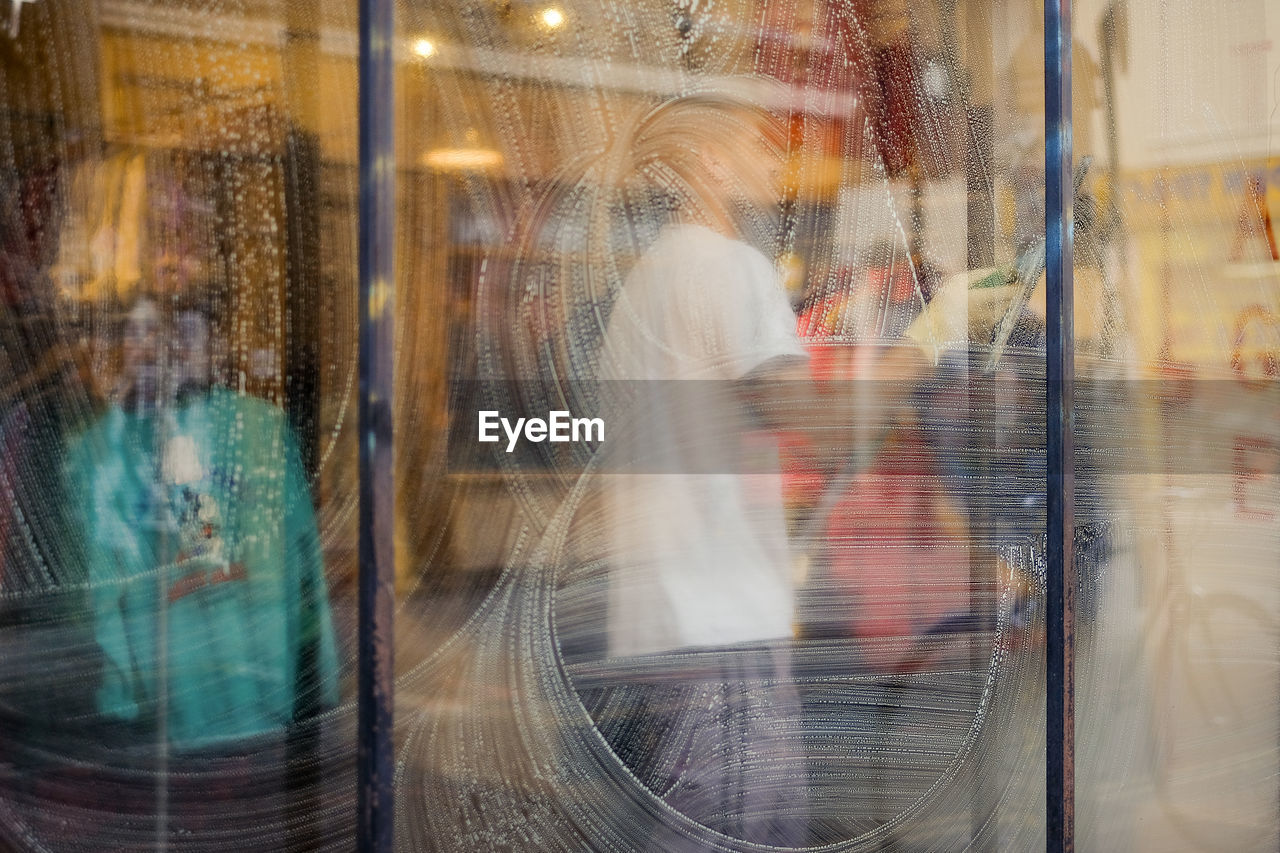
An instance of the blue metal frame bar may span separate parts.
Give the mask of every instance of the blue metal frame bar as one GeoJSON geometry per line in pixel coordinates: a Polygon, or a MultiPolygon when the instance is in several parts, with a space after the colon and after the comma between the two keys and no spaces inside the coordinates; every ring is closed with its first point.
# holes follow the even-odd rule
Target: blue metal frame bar
{"type": "Polygon", "coordinates": [[[393,106],[393,0],[360,0],[359,15],[359,558],[358,790],[357,849],[363,853],[390,853],[392,848],[394,759],[392,745],[394,577],[392,439],[395,172],[393,106]]]}
{"type": "Polygon", "coordinates": [[[1074,630],[1075,626],[1073,386],[1074,382],[1073,273],[1073,202],[1074,198],[1071,90],[1071,0],[1045,0],[1045,75],[1047,330],[1047,560],[1046,667],[1047,715],[1046,791],[1047,850],[1056,853],[1074,850],[1074,630]]]}

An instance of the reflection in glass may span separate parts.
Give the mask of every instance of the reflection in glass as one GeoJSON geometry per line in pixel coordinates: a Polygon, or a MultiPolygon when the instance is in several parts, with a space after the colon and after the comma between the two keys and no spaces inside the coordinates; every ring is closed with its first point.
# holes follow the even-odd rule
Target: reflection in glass
{"type": "Polygon", "coordinates": [[[42,0],[3,10],[21,24],[0,38],[0,272],[5,308],[0,314],[0,438],[7,452],[0,468],[0,743],[0,848],[17,849],[311,850],[350,837],[354,750],[343,681],[351,623],[345,578],[351,567],[344,420],[353,361],[340,342],[352,336],[346,306],[350,263],[343,239],[355,229],[341,141],[355,121],[335,114],[321,123],[289,79],[296,74],[336,74],[352,57],[317,63],[320,46],[280,48],[285,21],[298,33],[344,22],[330,10],[190,3],[169,6],[42,0]]]}
{"type": "MultiPolygon", "coordinates": [[[[957,10],[874,3],[793,7],[734,3],[692,7],[565,8],[562,25],[548,31],[532,12],[442,8],[404,20],[406,38],[427,38],[435,48],[411,78],[426,121],[421,147],[433,251],[413,264],[433,296],[414,317],[447,317],[447,345],[406,373],[448,376],[435,392],[450,420],[433,432],[441,483],[409,487],[434,498],[445,535],[406,531],[407,547],[421,556],[401,614],[406,720],[397,832],[414,849],[456,836],[472,848],[701,850],[842,843],[854,849],[1035,845],[1041,829],[1038,600],[1042,593],[1043,451],[1030,437],[1042,430],[1043,380],[1035,368],[1044,320],[1030,295],[1039,273],[991,220],[967,219],[966,171],[999,172],[988,129],[973,164],[966,163],[965,60],[953,50],[957,10]],[[480,415],[543,420],[558,410],[605,421],[604,442],[478,441],[480,415]],[[986,227],[987,260],[971,264],[966,242],[986,227]]],[[[1021,38],[1023,22],[968,14],[976,50],[998,25],[1021,38]]]]}
{"type": "MultiPolygon", "coordinates": [[[[849,850],[1027,850],[1043,846],[1044,427],[1043,34],[1039,8],[970,2],[716,0],[712,2],[510,3],[399,3],[397,111],[397,841],[404,850],[748,850],[754,843],[849,850]],[[559,412],[604,425],[604,438],[557,441],[528,425],[559,412]],[[514,441],[478,441],[480,412],[523,422],[514,441]]],[[[6,849],[347,849],[354,822],[352,598],[355,563],[355,7],[325,0],[36,2],[0,3],[0,846],[6,849]]],[[[1276,364],[1280,353],[1271,62],[1278,19],[1263,2],[1073,3],[1077,377],[1077,830],[1081,849],[1274,849],[1280,820],[1276,775],[1276,364]]]]}

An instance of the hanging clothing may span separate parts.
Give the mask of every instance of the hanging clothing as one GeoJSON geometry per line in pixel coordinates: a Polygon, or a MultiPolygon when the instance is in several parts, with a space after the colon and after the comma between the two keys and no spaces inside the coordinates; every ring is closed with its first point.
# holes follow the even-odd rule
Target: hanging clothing
{"type": "Polygon", "coordinates": [[[97,694],[98,711],[105,716],[147,723],[165,706],[168,740],[176,748],[198,748],[281,730],[291,722],[300,701],[328,706],[337,702],[336,648],[316,524],[294,437],[280,410],[260,400],[216,388],[178,401],[165,412],[138,414],[114,408],[72,445],[68,466],[86,537],[95,636],[105,659],[102,685],[97,694]]]}

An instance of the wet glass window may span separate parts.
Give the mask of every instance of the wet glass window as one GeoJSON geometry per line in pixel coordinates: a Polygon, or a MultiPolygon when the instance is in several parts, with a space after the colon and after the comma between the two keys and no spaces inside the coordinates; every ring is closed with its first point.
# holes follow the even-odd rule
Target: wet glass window
{"type": "MultiPolygon", "coordinates": [[[[1045,26],[1042,6],[970,0],[403,0],[394,4],[393,84],[375,95],[394,114],[393,513],[374,531],[360,520],[360,217],[359,4],[316,0],[7,0],[0,20],[0,849],[334,851],[357,843],[360,537],[387,535],[394,555],[394,837],[397,850],[1027,850],[1045,847],[1050,474],[1048,268],[1045,26]]],[[[1280,585],[1280,255],[1272,221],[1280,179],[1274,147],[1280,17],[1264,0],[1078,0],[1070,9],[1073,269],[1074,451],[1075,836],[1082,850],[1265,850],[1280,840],[1280,585]]]]}

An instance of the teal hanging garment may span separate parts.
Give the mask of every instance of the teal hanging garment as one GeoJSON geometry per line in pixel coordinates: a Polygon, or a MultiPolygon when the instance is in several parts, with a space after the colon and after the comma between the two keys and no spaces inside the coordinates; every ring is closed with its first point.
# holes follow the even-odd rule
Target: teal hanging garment
{"type": "Polygon", "coordinates": [[[136,414],[114,408],[75,442],[69,455],[69,479],[76,491],[86,542],[95,636],[104,656],[103,682],[96,699],[100,714],[146,724],[164,707],[169,744],[178,749],[195,749],[280,731],[293,720],[295,707],[333,706],[337,700],[337,658],[318,533],[296,443],[282,411],[260,400],[216,388],[175,403],[167,412],[136,414]],[[300,685],[320,695],[299,696],[300,685]],[[301,678],[302,666],[315,671],[301,678]]]}

